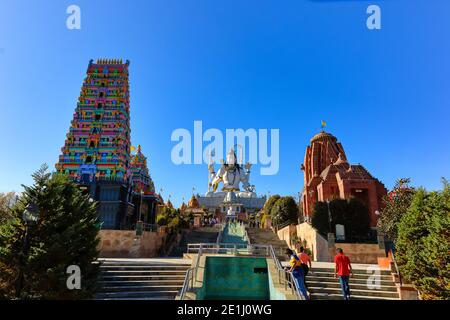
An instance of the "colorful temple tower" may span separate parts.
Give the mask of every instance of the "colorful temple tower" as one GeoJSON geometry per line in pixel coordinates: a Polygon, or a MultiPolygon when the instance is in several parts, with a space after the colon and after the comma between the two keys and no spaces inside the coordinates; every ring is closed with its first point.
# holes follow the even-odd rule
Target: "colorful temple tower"
{"type": "Polygon", "coordinates": [[[95,64],[91,59],[83,84],[69,132],[57,166],[58,171],[67,174],[75,180],[81,182],[92,182],[94,177],[112,180],[126,180],[130,174],[127,170],[130,159],[130,128],[128,71],[129,61],[123,64],[121,60],[99,60],[95,64]]]}
{"type": "MultiPolygon", "coordinates": [[[[95,63],[90,60],[73,118],[59,161],[56,165],[57,171],[66,174],[82,187],[88,189],[92,197],[100,202],[99,215],[104,227],[110,229],[127,228],[136,223],[140,216],[142,204],[139,208],[139,215],[136,211],[135,198],[141,196],[140,189],[144,187],[148,195],[146,202],[158,201],[158,197],[154,194],[154,190],[149,187],[152,182],[148,173],[145,157],[140,153],[136,161],[137,166],[131,165],[130,118],[130,100],[128,76],[129,60],[122,64],[122,60],[100,59],[95,63]],[[136,180],[133,176],[133,170],[138,171],[136,180]],[[143,159],[143,165],[138,167],[143,159]]],[[[151,220],[151,213],[145,216],[151,220]]]]}
{"type": "Polygon", "coordinates": [[[131,167],[132,180],[133,190],[137,193],[141,193],[145,194],[154,193],[155,190],[153,182],[149,174],[149,171],[147,165],[147,159],[144,155],[141,150],[141,146],[139,144],[136,154],[132,155],[130,168],[131,167]]]}

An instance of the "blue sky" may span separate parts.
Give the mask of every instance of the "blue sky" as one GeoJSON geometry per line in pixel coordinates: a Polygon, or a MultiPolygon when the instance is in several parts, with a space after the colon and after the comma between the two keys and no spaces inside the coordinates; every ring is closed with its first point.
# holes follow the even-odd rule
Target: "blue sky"
{"type": "Polygon", "coordinates": [[[310,138],[320,130],[320,120],[327,120],[328,128],[343,144],[350,162],[362,164],[390,189],[397,177],[411,177],[414,184],[436,189],[441,187],[440,177],[450,178],[449,118],[450,34],[450,2],[446,0],[326,1],[314,0],[189,0],[103,1],[0,1],[0,191],[21,190],[20,184],[31,184],[30,174],[46,161],[53,169],[67,133],[89,60],[100,58],[130,59],[131,112],[132,144],[141,144],[157,189],[163,188],[165,199],[170,194],[177,205],[183,197],[189,198],[194,186],[199,193],[207,192],[207,165],[173,165],[170,156],[174,143],[170,139],[172,131],[178,128],[193,130],[194,120],[202,120],[204,128],[257,128],[280,128],[280,170],[276,176],[262,176],[254,169],[252,179],[258,193],[298,194],[303,184],[303,175],[299,168],[310,138]],[[382,13],[382,30],[371,31],[366,28],[366,9],[370,3],[379,5],[382,13]],[[81,7],[81,30],[68,30],[66,9],[71,3],[81,7]]]}

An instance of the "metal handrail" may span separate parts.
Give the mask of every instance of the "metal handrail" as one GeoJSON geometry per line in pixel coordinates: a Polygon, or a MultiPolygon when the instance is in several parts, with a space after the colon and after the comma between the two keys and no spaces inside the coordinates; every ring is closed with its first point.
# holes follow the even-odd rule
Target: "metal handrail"
{"type": "Polygon", "coordinates": [[[271,257],[274,261],[278,272],[279,283],[284,285],[286,291],[290,287],[292,292],[299,300],[306,300],[306,299],[300,291],[295,282],[292,273],[289,272],[284,269],[276,256],[275,252],[272,245],[270,245],[270,253],[271,257]]]}
{"type": "Polygon", "coordinates": [[[189,268],[186,273],[182,288],[180,292],[180,300],[184,300],[186,293],[189,289],[189,283],[191,283],[192,288],[193,286],[193,276],[194,268],[189,268]]]}
{"type": "Polygon", "coordinates": [[[219,231],[216,243],[219,244],[220,244],[221,240],[222,240],[223,232],[225,228],[225,225],[227,224],[221,224],[220,231],[219,231]]]}
{"type": "Polygon", "coordinates": [[[249,238],[248,232],[246,227],[244,225],[244,239],[248,241],[246,242],[250,245],[251,245],[250,236],[249,238]]]}
{"type": "MultiPolygon", "coordinates": [[[[201,245],[204,253],[216,253],[216,254],[220,252],[225,254],[230,253],[237,253],[235,254],[244,253],[246,249],[249,254],[255,253],[256,256],[260,252],[264,252],[264,256],[270,256],[269,249],[269,245],[264,244],[230,243],[191,243],[187,245],[187,253],[197,253],[201,245]]],[[[284,254],[283,249],[281,248],[276,248],[280,250],[278,254],[284,254]]],[[[276,252],[275,247],[272,251],[276,252]]]]}
{"type": "Polygon", "coordinates": [[[393,250],[391,250],[392,257],[394,264],[395,270],[398,276],[400,285],[402,285],[402,279],[398,265],[394,254],[393,250]]]}
{"type": "Polygon", "coordinates": [[[184,300],[186,295],[187,291],[193,288],[194,286],[194,280],[197,280],[197,274],[199,266],[200,257],[201,257],[203,251],[202,244],[200,244],[200,247],[197,255],[197,259],[195,267],[187,270],[184,281],[183,286],[180,292],[180,300],[184,300]]]}

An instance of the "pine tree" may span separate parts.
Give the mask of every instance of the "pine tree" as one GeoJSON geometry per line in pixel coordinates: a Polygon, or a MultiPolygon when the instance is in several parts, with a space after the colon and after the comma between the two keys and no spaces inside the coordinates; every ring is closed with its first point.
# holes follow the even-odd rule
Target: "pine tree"
{"type": "Polygon", "coordinates": [[[400,220],[409,208],[415,192],[414,188],[409,186],[410,180],[409,178],[403,178],[397,180],[393,190],[383,199],[384,207],[381,211],[378,223],[379,230],[385,234],[390,240],[395,241],[397,237],[397,227],[400,220]]]}
{"type": "Polygon", "coordinates": [[[93,262],[97,259],[98,231],[96,203],[91,200],[88,194],[81,190],[64,175],[48,173],[48,167],[45,165],[32,176],[35,183],[31,186],[23,186],[25,190],[18,202],[12,210],[14,218],[4,225],[0,226],[0,268],[10,271],[5,274],[0,274],[0,281],[3,285],[3,295],[10,298],[15,294],[12,289],[18,281],[19,270],[23,270],[24,280],[21,298],[66,299],[89,298],[95,292],[98,273],[98,265],[93,262]],[[24,250],[25,225],[22,216],[24,210],[32,203],[39,211],[39,220],[27,229],[29,242],[28,250],[24,250]],[[71,264],[79,267],[81,271],[81,289],[69,290],[66,283],[69,276],[67,269],[71,264]]]}
{"type": "Polygon", "coordinates": [[[418,190],[415,194],[410,207],[402,217],[398,225],[397,254],[397,258],[402,275],[418,289],[424,299],[450,299],[450,185],[444,180],[444,187],[443,191],[433,192],[428,192],[422,188],[418,190]]]}

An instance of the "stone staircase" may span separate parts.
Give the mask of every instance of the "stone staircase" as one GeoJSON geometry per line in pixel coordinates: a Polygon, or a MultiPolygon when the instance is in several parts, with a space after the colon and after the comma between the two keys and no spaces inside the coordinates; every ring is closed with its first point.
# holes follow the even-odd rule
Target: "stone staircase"
{"type": "Polygon", "coordinates": [[[99,259],[101,263],[100,270],[100,289],[95,298],[106,300],[163,300],[175,299],[176,295],[182,287],[187,269],[191,266],[190,260],[180,259],[99,259]]]}
{"type": "Polygon", "coordinates": [[[183,257],[183,254],[187,252],[187,245],[194,243],[216,243],[219,231],[220,231],[219,227],[204,227],[192,230],[190,233],[185,234],[177,247],[173,248],[169,255],[171,257],[183,257]]]}
{"type": "Polygon", "coordinates": [[[287,259],[287,258],[284,252],[288,246],[286,241],[279,239],[277,235],[273,231],[265,229],[259,228],[255,228],[247,227],[246,230],[251,244],[261,244],[272,245],[276,253],[278,258],[283,261],[287,259]]]}
{"type": "MultiPolygon", "coordinates": [[[[399,295],[391,274],[390,270],[381,270],[379,275],[374,275],[373,272],[367,271],[367,267],[353,268],[353,277],[350,278],[350,291],[352,300],[400,300],[399,295]],[[368,285],[375,287],[370,289],[368,285]],[[372,280],[368,282],[370,276],[372,280]]],[[[328,267],[324,267],[323,262],[321,267],[316,268],[313,261],[313,274],[309,273],[306,279],[306,283],[311,294],[311,300],[343,300],[340,287],[339,280],[334,277],[334,265],[330,262],[328,267]]]]}

